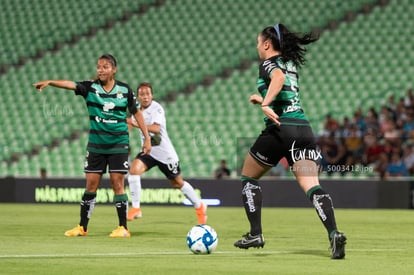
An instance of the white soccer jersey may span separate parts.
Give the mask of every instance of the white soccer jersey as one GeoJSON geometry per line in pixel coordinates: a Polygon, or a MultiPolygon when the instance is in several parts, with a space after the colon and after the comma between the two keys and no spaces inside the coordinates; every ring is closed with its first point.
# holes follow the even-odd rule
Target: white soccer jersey
{"type": "MultiPolygon", "coordinates": [[[[166,124],[166,119],[164,110],[162,106],[157,102],[153,100],[147,108],[142,110],[143,115],[144,119],[146,125],[159,124],[160,126],[160,132],[161,140],[160,144],[152,147],[150,154],[153,158],[161,162],[166,164],[175,163],[179,161],[179,159],[174,147],[168,135],[166,124]]],[[[145,138],[140,130],[141,139],[142,144],[145,138]]],[[[149,133],[151,137],[155,134],[149,133]]]]}

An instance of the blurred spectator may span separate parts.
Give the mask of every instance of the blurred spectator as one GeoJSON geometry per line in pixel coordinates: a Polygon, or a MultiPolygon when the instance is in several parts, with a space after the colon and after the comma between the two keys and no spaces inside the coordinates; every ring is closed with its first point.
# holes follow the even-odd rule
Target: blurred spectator
{"type": "Polygon", "coordinates": [[[288,170],[289,166],[288,162],[286,158],[282,158],[277,165],[271,168],[268,173],[269,176],[280,177],[286,177],[287,173],[287,168],[288,170]]]}
{"type": "Polygon", "coordinates": [[[362,109],[360,108],[358,108],[357,111],[354,112],[353,120],[353,124],[354,124],[363,132],[365,132],[366,127],[365,122],[364,115],[363,117],[362,109]]]}
{"type": "Polygon", "coordinates": [[[379,123],[382,131],[382,125],[388,122],[388,121],[392,121],[394,120],[394,116],[392,110],[391,110],[384,105],[381,108],[381,110],[379,116],[379,123]]]}
{"type": "Polygon", "coordinates": [[[346,164],[347,156],[347,150],[343,138],[336,138],[334,132],[331,132],[330,134],[321,145],[321,149],[323,157],[321,163],[323,170],[328,172],[329,175],[333,172],[341,170],[339,167],[346,164]]]}
{"type": "Polygon", "coordinates": [[[377,132],[379,129],[380,128],[378,118],[378,114],[375,110],[375,109],[371,107],[368,111],[365,117],[365,122],[364,120],[366,130],[371,129],[372,129],[377,132]]]}
{"type": "Polygon", "coordinates": [[[380,124],[380,127],[381,135],[383,135],[386,133],[384,132],[390,131],[390,130],[395,128],[394,121],[389,117],[387,116],[386,115],[380,124]]]}
{"type": "Polygon", "coordinates": [[[40,168],[40,178],[42,179],[46,179],[47,177],[47,172],[46,168],[40,168]]]}
{"type": "Polygon", "coordinates": [[[405,140],[408,139],[414,139],[414,117],[411,113],[410,115],[408,115],[406,119],[403,123],[403,136],[405,140]]]}
{"type": "Polygon", "coordinates": [[[348,135],[349,136],[344,137],[344,142],[347,152],[347,159],[346,164],[349,165],[360,163],[362,158],[363,150],[363,143],[361,131],[358,129],[356,125],[354,125],[348,130],[350,131],[348,135]]]}
{"type": "Polygon", "coordinates": [[[363,159],[362,163],[365,165],[368,165],[376,163],[380,159],[380,155],[384,152],[384,146],[379,143],[379,141],[378,137],[376,133],[373,129],[368,129],[368,130],[363,139],[365,149],[363,155],[363,159]]]}
{"type": "Polygon", "coordinates": [[[46,179],[47,177],[47,172],[46,168],[41,168],[40,171],[40,178],[42,179],[46,179]]]}
{"type": "Polygon", "coordinates": [[[404,99],[404,105],[407,107],[405,108],[409,108],[413,107],[414,103],[414,96],[411,88],[407,90],[407,93],[405,98],[404,99]]]}
{"type": "Polygon", "coordinates": [[[389,121],[388,126],[384,132],[383,134],[385,142],[387,142],[391,144],[392,146],[396,146],[398,147],[401,145],[402,141],[402,133],[401,129],[398,128],[396,123],[392,121],[389,121]]]}
{"type": "Polygon", "coordinates": [[[350,131],[350,129],[352,126],[353,125],[350,120],[347,116],[345,116],[342,123],[339,127],[339,136],[344,137],[348,136],[350,131]]]}
{"type": "Polygon", "coordinates": [[[220,166],[215,170],[214,175],[215,178],[218,179],[226,178],[230,176],[231,175],[231,171],[227,166],[226,160],[222,159],[220,162],[220,166]]]}
{"type": "Polygon", "coordinates": [[[337,131],[339,129],[339,125],[338,121],[333,118],[331,114],[327,114],[326,117],[324,125],[324,130],[329,133],[337,131]]]}
{"type": "Polygon", "coordinates": [[[397,101],[395,95],[389,95],[386,102],[378,111],[373,106],[367,110],[366,115],[363,114],[361,107],[356,110],[353,115],[352,120],[345,116],[341,125],[340,125],[328,114],[324,123],[324,133],[318,137],[318,144],[322,151],[323,157],[321,163],[323,170],[329,172],[328,165],[347,165],[345,166],[358,164],[374,166],[377,174],[383,179],[390,177],[410,175],[414,175],[414,95],[411,88],[406,91],[406,95],[397,101]]]}
{"type": "Polygon", "coordinates": [[[409,144],[404,147],[403,160],[409,174],[412,175],[414,174],[414,154],[413,145],[411,144],[409,144]]]}
{"type": "Polygon", "coordinates": [[[386,170],[386,178],[391,177],[403,177],[408,176],[408,172],[404,162],[403,161],[399,154],[395,152],[391,156],[390,162],[388,164],[386,170]]]}
{"type": "Polygon", "coordinates": [[[386,107],[394,112],[396,109],[396,105],[398,104],[396,104],[394,95],[391,94],[388,98],[386,105],[386,107]]]}
{"type": "Polygon", "coordinates": [[[401,97],[397,105],[396,106],[394,111],[395,115],[395,119],[398,120],[406,120],[407,112],[407,108],[405,106],[404,99],[405,98],[401,97]]]}
{"type": "Polygon", "coordinates": [[[378,176],[382,179],[386,179],[388,162],[389,162],[388,155],[384,152],[382,152],[379,156],[378,160],[375,164],[375,171],[380,175],[378,176]]]}

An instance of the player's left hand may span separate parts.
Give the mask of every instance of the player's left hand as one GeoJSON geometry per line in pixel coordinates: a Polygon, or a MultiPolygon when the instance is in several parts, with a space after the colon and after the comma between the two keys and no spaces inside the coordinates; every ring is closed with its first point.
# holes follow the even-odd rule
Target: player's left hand
{"type": "Polygon", "coordinates": [[[268,106],[262,106],[262,110],[266,116],[274,122],[276,123],[276,125],[280,126],[281,124],[279,120],[279,116],[275,113],[273,109],[268,106]]]}
{"type": "Polygon", "coordinates": [[[263,101],[263,97],[257,94],[252,94],[254,95],[251,95],[249,99],[250,103],[255,104],[261,104],[263,101]]]}

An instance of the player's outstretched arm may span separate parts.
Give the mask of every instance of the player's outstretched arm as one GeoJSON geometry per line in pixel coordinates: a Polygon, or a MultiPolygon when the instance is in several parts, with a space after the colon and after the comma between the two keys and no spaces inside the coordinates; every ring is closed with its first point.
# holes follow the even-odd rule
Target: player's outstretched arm
{"type": "Polygon", "coordinates": [[[48,86],[54,86],[54,87],[66,89],[71,90],[75,90],[76,88],[76,83],[72,81],[68,80],[44,80],[33,84],[33,85],[38,91],[42,91],[43,89],[44,88],[48,86]]]}

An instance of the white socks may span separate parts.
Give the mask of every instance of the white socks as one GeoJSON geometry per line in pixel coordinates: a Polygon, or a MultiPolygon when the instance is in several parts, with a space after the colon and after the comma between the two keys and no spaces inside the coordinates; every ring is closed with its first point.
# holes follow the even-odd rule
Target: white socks
{"type": "Polygon", "coordinates": [[[141,180],[139,175],[128,175],[128,179],[130,192],[131,198],[132,207],[135,208],[140,208],[140,204],[141,184],[141,180]]]}
{"type": "Polygon", "coordinates": [[[191,201],[195,208],[199,208],[201,205],[201,200],[198,196],[193,187],[186,181],[184,181],[184,184],[182,188],[180,189],[182,193],[186,196],[187,199],[191,201]]]}
{"type": "MultiPolygon", "coordinates": [[[[139,175],[128,175],[128,179],[130,192],[131,202],[133,208],[140,208],[140,204],[141,184],[141,179],[139,175]]],[[[186,181],[184,181],[184,185],[183,186],[180,190],[185,196],[194,206],[195,208],[199,208],[201,205],[201,200],[198,196],[193,187],[186,181]]]]}

